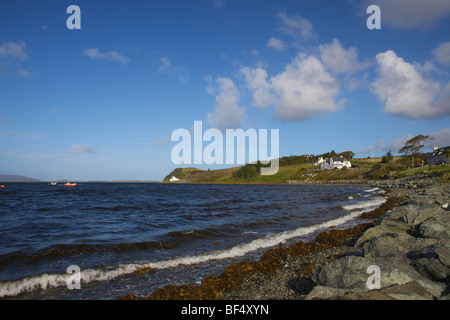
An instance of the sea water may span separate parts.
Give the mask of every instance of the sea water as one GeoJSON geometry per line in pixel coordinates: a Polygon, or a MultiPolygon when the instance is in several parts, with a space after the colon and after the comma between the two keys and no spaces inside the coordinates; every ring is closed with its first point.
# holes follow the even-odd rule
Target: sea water
{"type": "Polygon", "coordinates": [[[131,293],[142,297],[167,284],[196,284],[207,275],[220,274],[228,264],[243,260],[259,259],[263,252],[275,246],[285,245],[298,241],[311,241],[317,233],[331,226],[344,228],[357,223],[355,219],[363,212],[376,208],[386,200],[381,189],[349,186],[299,185],[232,185],[198,184],[120,183],[79,183],[76,187],[52,186],[45,183],[9,183],[0,191],[0,299],[110,299],[131,293]],[[79,268],[80,288],[71,290],[67,283],[69,266],[79,268]],[[150,271],[138,273],[139,269],[150,271]]]}

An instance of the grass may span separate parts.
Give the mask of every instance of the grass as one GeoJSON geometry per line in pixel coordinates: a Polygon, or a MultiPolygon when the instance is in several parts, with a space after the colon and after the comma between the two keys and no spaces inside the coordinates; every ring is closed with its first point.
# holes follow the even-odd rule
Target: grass
{"type": "Polygon", "coordinates": [[[352,160],[352,168],[348,168],[320,171],[318,167],[312,164],[304,163],[293,164],[280,166],[277,174],[264,176],[259,174],[259,167],[255,165],[249,165],[225,169],[215,170],[204,170],[193,168],[178,168],[171,172],[163,181],[168,182],[171,177],[175,176],[183,182],[196,183],[286,183],[287,180],[308,181],[359,180],[378,180],[388,176],[395,179],[409,176],[422,174],[426,175],[433,174],[437,174],[441,175],[444,182],[450,181],[450,168],[448,165],[436,166],[424,166],[413,168],[407,167],[411,165],[409,157],[396,157],[389,163],[384,163],[370,159],[356,159],[352,160]],[[313,177],[307,175],[308,173],[315,174],[313,177]]]}

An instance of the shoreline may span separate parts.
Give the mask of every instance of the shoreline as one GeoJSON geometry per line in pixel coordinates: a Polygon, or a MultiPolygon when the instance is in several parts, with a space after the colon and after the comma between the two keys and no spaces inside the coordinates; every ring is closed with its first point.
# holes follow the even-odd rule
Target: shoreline
{"type": "MultiPolygon", "coordinates": [[[[168,285],[158,289],[146,297],[138,297],[131,295],[116,298],[118,299],[136,299],[159,300],[203,300],[232,299],[228,293],[237,290],[238,287],[248,282],[248,277],[268,276],[283,269],[286,259],[291,259],[291,257],[301,257],[308,256],[312,254],[318,254],[326,256],[329,251],[331,255],[339,255],[342,250],[349,251],[345,248],[341,249],[335,247],[340,247],[343,243],[336,244],[334,232],[337,231],[341,237],[346,234],[353,238],[356,234],[360,234],[367,228],[375,224],[369,223],[360,224],[352,228],[343,230],[331,230],[332,237],[329,239],[324,239],[320,242],[313,241],[305,243],[299,242],[289,246],[276,247],[265,252],[259,261],[242,261],[231,265],[226,268],[223,273],[217,276],[206,276],[202,281],[200,285],[168,285]]],[[[393,200],[388,200],[374,211],[378,216],[390,208],[393,204],[393,200]]],[[[331,231],[325,231],[320,234],[329,233],[331,231]]]]}
{"type": "Polygon", "coordinates": [[[363,213],[358,219],[372,219],[370,223],[362,223],[347,229],[333,229],[319,233],[313,242],[299,242],[289,246],[276,247],[265,252],[259,261],[242,261],[229,266],[218,276],[206,276],[199,285],[167,285],[142,298],[131,295],[117,299],[174,300],[276,300],[355,299],[360,300],[383,299],[449,299],[450,253],[450,221],[448,213],[448,203],[450,199],[450,185],[440,183],[436,177],[408,177],[404,179],[373,181],[369,186],[383,188],[386,192],[387,199],[381,206],[369,212],[363,213]],[[379,289],[369,291],[366,287],[368,275],[366,263],[382,265],[381,278],[390,279],[379,289]],[[404,278],[391,280],[394,273],[400,273],[404,278]]]}

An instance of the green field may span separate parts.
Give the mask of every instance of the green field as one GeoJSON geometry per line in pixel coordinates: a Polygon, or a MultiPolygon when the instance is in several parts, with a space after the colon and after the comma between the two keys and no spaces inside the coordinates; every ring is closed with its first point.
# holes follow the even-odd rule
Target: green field
{"type": "MultiPolygon", "coordinates": [[[[444,182],[450,181],[450,168],[448,165],[434,166],[418,166],[411,169],[411,164],[410,157],[396,157],[388,163],[384,163],[373,159],[352,159],[352,168],[337,169],[320,171],[318,166],[314,166],[312,160],[309,164],[302,155],[289,157],[281,158],[278,173],[271,175],[263,176],[259,174],[261,165],[249,164],[239,167],[217,170],[202,170],[194,168],[177,168],[164,178],[164,182],[169,182],[169,179],[173,176],[177,177],[181,182],[198,183],[286,183],[287,180],[306,181],[312,182],[316,181],[355,180],[377,180],[390,177],[395,179],[412,175],[425,174],[439,174],[444,182]]],[[[419,156],[418,163],[421,161],[419,156]]]]}

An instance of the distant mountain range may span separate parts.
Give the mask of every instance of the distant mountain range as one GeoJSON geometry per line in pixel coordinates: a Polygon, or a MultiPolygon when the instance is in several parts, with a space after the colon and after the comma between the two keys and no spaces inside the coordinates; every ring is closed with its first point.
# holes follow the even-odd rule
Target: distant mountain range
{"type": "Polygon", "coordinates": [[[28,177],[17,175],[10,175],[0,174],[0,182],[20,182],[24,181],[31,182],[35,182],[40,181],[40,180],[28,177]]]}

